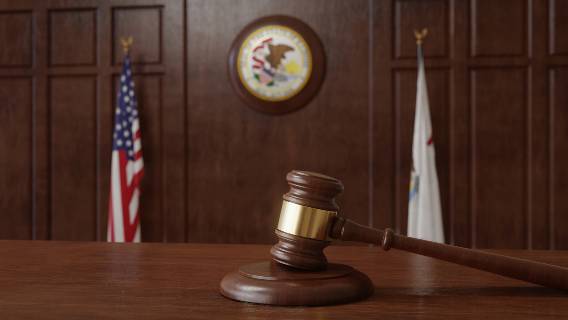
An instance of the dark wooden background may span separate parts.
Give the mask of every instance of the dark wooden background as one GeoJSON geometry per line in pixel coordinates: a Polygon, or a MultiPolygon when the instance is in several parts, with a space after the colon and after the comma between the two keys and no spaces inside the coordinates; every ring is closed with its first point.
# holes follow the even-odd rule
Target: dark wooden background
{"type": "Polygon", "coordinates": [[[346,191],[339,201],[345,215],[376,227],[391,226],[405,233],[416,76],[414,28],[428,27],[430,32],[424,46],[447,242],[465,247],[493,248],[568,249],[568,102],[568,2],[524,0],[309,0],[75,0],[0,0],[0,239],[104,240],[106,234],[112,117],[121,57],[120,36],[134,36],[133,55],[141,115],[146,174],[142,198],[142,235],[144,241],[270,243],[286,184],[284,178],[290,169],[307,169],[329,174],[344,180],[346,191]],[[237,98],[228,81],[226,63],[230,44],[240,29],[255,18],[270,14],[286,14],[305,20],[322,39],[328,60],[326,79],[318,95],[305,109],[283,116],[265,116],[249,109],[237,98]]]}

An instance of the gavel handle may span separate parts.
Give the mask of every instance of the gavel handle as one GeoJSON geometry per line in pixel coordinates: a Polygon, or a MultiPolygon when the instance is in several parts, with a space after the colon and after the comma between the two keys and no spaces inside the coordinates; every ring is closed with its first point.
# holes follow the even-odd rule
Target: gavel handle
{"type": "Polygon", "coordinates": [[[481,251],[432,242],[396,234],[390,229],[381,230],[364,226],[344,218],[338,217],[334,223],[330,234],[332,238],[347,241],[356,241],[380,245],[385,250],[393,248],[443,260],[508,277],[562,290],[568,290],[568,269],[558,266],[481,251]]]}

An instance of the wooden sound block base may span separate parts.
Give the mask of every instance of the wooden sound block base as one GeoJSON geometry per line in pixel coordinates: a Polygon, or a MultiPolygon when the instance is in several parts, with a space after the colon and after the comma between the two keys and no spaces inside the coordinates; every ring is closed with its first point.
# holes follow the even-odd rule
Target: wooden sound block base
{"type": "Polygon", "coordinates": [[[240,267],[238,271],[231,272],[224,277],[220,284],[220,291],[223,296],[235,300],[252,303],[287,306],[306,306],[327,305],[347,303],[362,300],[372,295],[374,288],[370,279],[364,274],[347,265],[337,264],[328,264],[327,269],[320,271],[304,271],[290,268],[273,262],[265,261],[240,267]]]}

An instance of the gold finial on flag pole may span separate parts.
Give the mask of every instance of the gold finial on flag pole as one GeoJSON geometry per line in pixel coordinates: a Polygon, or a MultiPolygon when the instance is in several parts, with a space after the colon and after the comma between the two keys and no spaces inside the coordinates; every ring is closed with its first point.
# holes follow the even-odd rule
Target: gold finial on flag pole
{"type": "Polygon", "coordinates": [[[120,39],[122,46],[124,54],[126,54],[129,52],[130,48],[133,43],[133,38],[134,37],[130,36],[126,38],[125,37],[121,37],[120,39]]]}
{"type": "Polygon", "coordinates": [[[428,33],[428,29],[427,28],[423,28],[420,32],[419,30],[414,30],[414,33],[417,45],[421,45],[423,43],[423,39],[425,39],[428,33]]]}

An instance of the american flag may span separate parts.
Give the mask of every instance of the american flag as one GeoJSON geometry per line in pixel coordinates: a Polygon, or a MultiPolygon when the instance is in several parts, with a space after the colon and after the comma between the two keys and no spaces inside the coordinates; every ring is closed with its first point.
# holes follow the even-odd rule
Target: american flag
{"type": "Polygon", "coordinates": [[[107,236],[107,242],[140,242],[140,227],[139,204],[140,192],[139,187],[143,172],[143,162],[141,144],[141,134],[138,115],[136,98],[134,92],[134,83],[132,79],[131,62],[126,54],[120,79],[120,88],[118,93],[113,134],[112,160],[111,167],[111,181],[109,203],[109,214],[107,236]]]}

